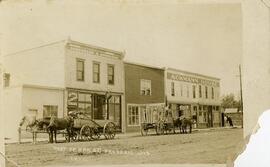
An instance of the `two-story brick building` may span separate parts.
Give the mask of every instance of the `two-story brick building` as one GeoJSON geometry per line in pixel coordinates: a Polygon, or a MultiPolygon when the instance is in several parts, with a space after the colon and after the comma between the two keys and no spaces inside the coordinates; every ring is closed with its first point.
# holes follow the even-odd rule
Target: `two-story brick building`
{"type": "Polygon", "coordinates": [[[26,115],[35,116],[36,118],[49,117],[53,115],[60,117],[66,116],[69,111],[76,110],[82,111],[86,113],[94,119],[109,119],[113,121],[118,125],[119,129],[123,130],[122,111],[124,111],[124,82],[123,61],[124,53],[108,49],[85,44],[68,39],[56,42],[11,54],[5,55],[4,59],[5,69],[4,73],[5,78],[4,87],[4,105],[6,124],[9,128],[5,136],[13,139],[17,139],[17,129],[21,118],[26,115]],[[108,93],[111,97],[107,102],[104,98],[108,93]]]}
{"type": "Polygon", "coordinates": [[[220,101],[219,97],[220,87],[220,79],[213,77],[185,71],[171,68],[167,68],[165,72],[165,91],[167,103],[169,107],[173,112],[173,116],[176,117],[183,115],[187,117],[192,117],[196,119],[198,127],[207,127],[220,126],[220,101]]]}
{"type": "Polygon", "coordinates": [[[124,62],[125,80],[125,91],[126,113],[126,132],[136,131],[140,131],[140,123],[145,121],[148,122],[153,122],[156,120],[150,120],[155,118],[154,114],[159,110],[164,110],[165,105],[164,76],[164,68],[153,67],[151,66],[139,64],[124,62]]]}

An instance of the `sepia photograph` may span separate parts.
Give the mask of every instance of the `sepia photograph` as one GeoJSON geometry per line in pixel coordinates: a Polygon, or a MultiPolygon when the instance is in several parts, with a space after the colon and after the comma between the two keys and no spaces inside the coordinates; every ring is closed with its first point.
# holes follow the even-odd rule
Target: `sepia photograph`
{"type": "Polygon", "coordinates": [[[248,0],[244,2],[236,0],[175,0],[171,1],[117,0],[76,0],[1,0],[0,5],[0,73],[1,97],[0,101],[1,111],[1,153],[2,165],[8,167],[68,166],[153,165],[171,165],[183,167],[220,167],[233,166],[234,160],[244,149],[251,135],[258,130],[258,117],[269,108],[270,89],[269,84],[270,4],[267,0],[248,0]]]}

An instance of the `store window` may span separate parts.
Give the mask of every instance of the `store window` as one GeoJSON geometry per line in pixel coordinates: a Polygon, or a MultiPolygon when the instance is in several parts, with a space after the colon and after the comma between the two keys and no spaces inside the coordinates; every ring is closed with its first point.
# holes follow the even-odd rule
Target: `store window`
{"type": "Polygon", "coordinates": [[[196,86],[194,85],[192,86],[193,92],[193,98],[196,98],[196,86]]]}
{"type": "Polygon", "coordinates": [[[175,96],[175,86],[174,82],[171,82],[171,96],[175,96]]]}
{"type": "Polygon", "coordinates": [[[43,105],[43,118],[48,118],[49,116],[49,118],[53,116],[57,117],[58,113],[58,106],[56,105],[43,105]]]}
{"type": "Polygon", "coordinates": [[[128,108],[128,125],[131,126],[138,126],[139,124],[139,107],[137,106],[129,105],[128,108]]]}
{"type": "Polygon", "coordinates": [[[112,96],[109,100],[109,120],[110,120],[116,123],[117,127],[120,128],[120,124],[121,114],[120,116],[121,110],[121,101],[120,96],[112,96]]]}
{"type": "Polygon", "coordinates": [[[140,84],[140,89],[141,95],[151,95],[152,91],[151,93],[151,80],[141,79],[140,84]]]}
{"type": "Polygon", "coordinates": [[[91,94],[85,93],[83,93],[79,92],[78,95],[78,111],[80,111],[90,116],[91,116],[91,94]]]}
{"type": "Polygon", "coordinates": [[[114,65],[108,65],[108,84],[113,85],[114,83],[114,65]]]}
{"type": "Polygon", "coordinates": [[[84,113],[91,117],[92,115],[92,95],[90,93],[74,91],[69,91],[68,94],[68,99],[67,104],[68,112],[73,111],[79,111],[84,113]]]}
{"type": "Polygon", "coordinates": [[[77,59],[76,62],[77,60],[76,64],[77,74],[76,72],[77,77],[77,81],[84,81],[84,60],[82,59],[77,59]]]}
{"type": "Polygon", "coordinates": [[[100,63],[98,62],[93,62],[93,82],[96,83],[100,83],[100,63]]]}
{"type": "Polygon", "coordinates": [[[207,113],[205,112],[203,112],[204,120],[204,122],[207,122],[207,113]]]}

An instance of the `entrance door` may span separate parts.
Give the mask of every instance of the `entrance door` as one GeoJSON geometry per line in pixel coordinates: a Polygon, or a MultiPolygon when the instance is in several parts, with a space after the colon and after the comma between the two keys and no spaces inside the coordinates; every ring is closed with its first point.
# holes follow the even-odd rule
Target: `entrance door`
{"type": "Polygon", "coordinates": [[[212,106],[208,106],[208,125],[209,127],[213,127],[213,117],[212,110],[212,106]]]}
{"type": "Polygon", "coordinates": [[[91,97],[93,97],[93,114],[92,118],[99,120],[105,120],[107,116],[106,111],[106,107],[105,109],[106,104],[105,99],[105,95],[101,95],[95,94],[91,97]]]}

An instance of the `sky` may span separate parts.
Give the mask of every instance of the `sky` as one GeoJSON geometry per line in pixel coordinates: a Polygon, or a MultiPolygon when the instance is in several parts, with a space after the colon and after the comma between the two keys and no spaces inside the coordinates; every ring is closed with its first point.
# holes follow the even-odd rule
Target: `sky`
{"type": "Polygon", "coordinates": [[[78,0],[74,1],[52,0],[28,0],[20,1],[10,0],[0,3],[0,19],[2,23],[0,27],[1,49],[2,55],[60,40],[66,39],[69,37],[73,40],[120,51],[126,51],[125,60],[138,63],[162,67],[170,67],[211,76],[217,77],[221,79],[221,95],[232,93],[239,97],[239,76],[238,66],[241,62],[242,52],[242,28],[241,5],[233,3],[186,3],[187,1],[149,1],[137,0],[129,1],[119,0],[99,1],[95,0],[91,1],[78,0]]]}

